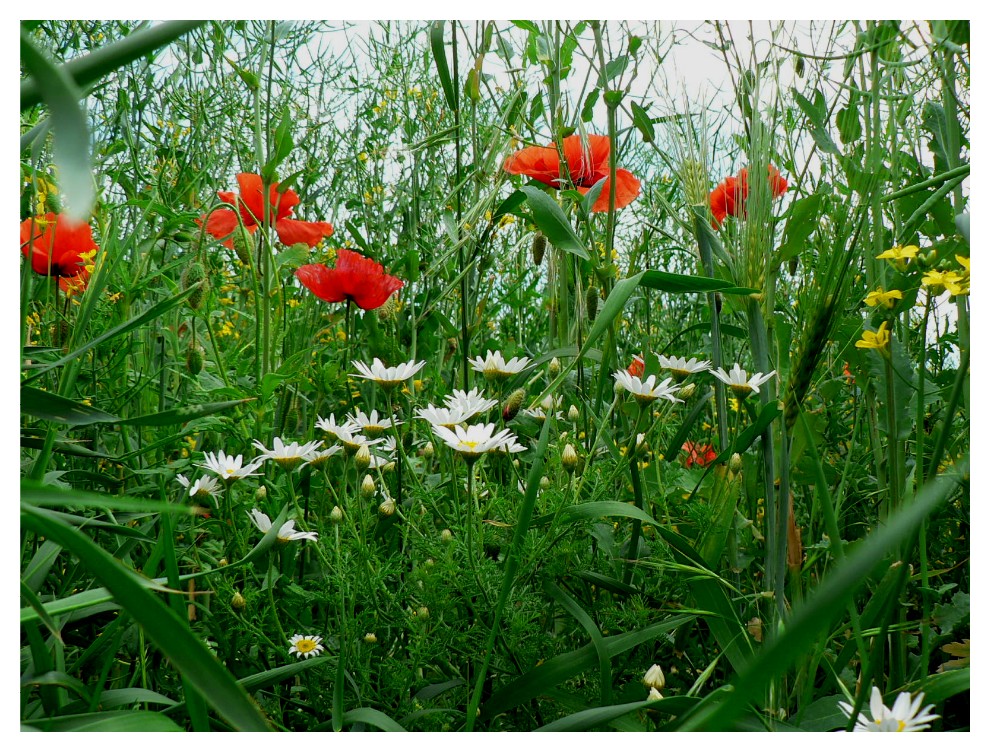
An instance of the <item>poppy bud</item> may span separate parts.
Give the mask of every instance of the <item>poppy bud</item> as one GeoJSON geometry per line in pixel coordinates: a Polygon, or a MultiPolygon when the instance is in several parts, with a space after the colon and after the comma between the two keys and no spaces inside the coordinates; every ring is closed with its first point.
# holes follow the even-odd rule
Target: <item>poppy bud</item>
{"type": "Polygon", "coordinates": [[[343,518],[343,512],[340,507],[335,505],[331,511],[330,515],[330,519],[331,523],[336,524],[340,524],[343,518]]]}
{"type": "Polygon", "coordinates": [[[798,78],[803,78],[805,73],[805,61],[804,57],[800,55],[796,55],[793,64],[795,73],[798,78]]]}
{"type": "Polygon", "coordinates": [[[587,290],[586,301],[586,305],[589,322],[594,322],[597,315],[600,296],[599,290],[596,286],[592,286],[587,290]]]}
{"type": "Polygon", "coordinates": [[[543,233],[538,231],[533,238],[532,247],[532,258],[535,266],[540,266],[544,257],[547,243],[547,238],[543,233]]]}
{"type": "Polygon", "coordinates": [[[204,351],[201,347],[195,346],[190,346],[187,351],[186,358],[186,365],[188,373],[193,376],[197,375],[202,371],[204,363],[204,351]]]}
{"type": "Polygon", "coordinates": [[[504,403],[502,412],[503,420],[507,422],[512,420],[518,413],[526,396],[525,390],[521,388],[511,393],[504,403]]]}
{"type": "Polygon", "coordinates": [[[237,611],[242,611],[246,606],[246,600],[243,596],[239,591],[235,591],[230,603],[232,608],[237,611]]]}
{"type": "Polygon", "coordinates": [[[549,363],[548,368],[548,373],[551,378],[556,378],[559,374],[561,369],[561,365],[559,360],[557,357],[553,357],[549,363]]]}
{"type": "Polygon", "coordinates": [[[398,309],[396,295],[394,294],[389,296],[386,300],[377,310],[378,318],[383,321],[394,320],[398,309]]]}
{"type": "Polygon", "coordinates": [[[573,473],[577,466],[578,462],[578,457],[574,447],[572,444],[566,444],[564,448],[561,457],[561,463],[565,471],[569,475],[573,473]]]}
{"type": "Polygon", "coordinates": [[[201,307],[206,295],[208,288],[208,282],[206,278],[206,272],[202,263],[198,261],[194,261],[186,269],[182,276],[181,282],[183,290],[188,290],[197,285],[199,286],[191,293],[187,299],[187,303],[191,309],[197,310],[201,307]]]}
{"type": "Polygon", "coordinates": [[[367,470],[371,463],[370,449],[366,444],[362,444],[355,453],[354,458],[355,466],[361,471],[367,470]]]}
{"type": "Polygon", "coordinates": [[[575,405],[571,405],[568,411],[567,418],[571,423],[575,423],[580,419],[580,414],[578,409],[575,405]]]}
{"type": "Polygon", "coordinates": [[[246,266],[250,266],[251,262],[251,257],[255,250],[255,243],[252,235],[238,227],[235,231],[233,236],[232,243],[236,254],[241,263],[246,266]]]}

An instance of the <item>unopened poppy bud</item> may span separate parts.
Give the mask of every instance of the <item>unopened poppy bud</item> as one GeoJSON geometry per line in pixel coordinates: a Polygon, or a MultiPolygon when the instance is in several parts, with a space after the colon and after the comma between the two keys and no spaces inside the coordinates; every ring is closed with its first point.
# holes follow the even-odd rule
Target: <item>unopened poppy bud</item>
{"type": "Polygon", "coordinates": [[[246,606],[246,600],[243,596],[239,591],[235,591],[234,595],[232,596],[230,604],[233,609],[237,611],[242,611],[246,606]]]}
{"type": "Polygon", "coordinates": [[[542,476],[539,482],[539,485],[542,490],[545,490],[549,488],[551,484],[550,478],[546,476],[542,476]]]}
{"type": "Polygon", "coordinates": [[[570,405],[567,416],[568,420],[572,423],[578,422],[580,415],[578,408],[574,405],[570,405]]]}
{"type": "Polygon", "coordinates": [[[256,502],[264,502],[267,498],[268,493],[266,485],[260,485],[256,490],[254,496],[256,502]]]}
{"type": "Polygon", "coordinates": [[[561,463],[564,469],[569,475],[573,473],[577,466],[578,462],[578,457],[574,447],[572,444],[566,444],[564,448],[561,457],[561,463]]]}
{"type": "Polygon", "coordinates": [[[366,474],[362,482],[360,490],[363,498],[368,499],[372,498],[376,492],[376,487],[373,479],[370,475],[366,474]]]}
{"type": "Polygon", "coordinates": [[[395,319],[398,308],[397,300],[395,293],[387,298],[385,302],[377,309],[377,314],[380,320],[386,321],[395,319]]]}
{"type": "Polygon", "coordinates": [[[662,689],[665,685],[665,677],[659,665],[653,664],[647,671],[642,681],[645,685],[657,690],[662,689]]]}
{"type": "Polygon", "coordinates": [[[336,524],[340,524],[343,518],[343,512],[339,506],[334,506],[330,514],[330,519],[331,523],[336,524]]]}
{"type": "Polygon", "coordinates": [[[504,403],[502,412],[503,420],[507,422],[512,420],[518,413],[526,396],[525,390],[521,388],[511,393],[504,403]]]}
{"type": "Polygon", "coordinates": [[[186,267],[181,280],[183,290],[189,290],[194,287],[196,288],[189,296],[186,301],[190,308],[197,311],[202,305],[205,298],[208,287],[208,282],[205,269],[202,263],[198,261],[195,261],[186,267]]]}
{"type": "Polygon", "coordinates": [[[536,266],[540,266],[544,257],[547,244],[547,237],[540,232],[537,232],[533,238],[532,247],[532,254],[533,264],[536,266]]]}
{"type": "Polygon", "coordinates": [[[738,453],[733,453],[729,461],[729,469],[733,472],[738,472],[742,469],[743,463],[741,455],[738,453]]]}
{"type": "Polygon", "coordinates": [[[453,539],[453,535],[450,529],[444,529],[441,531],[440,538],[441,542],[446,543],[450,543],[453,539]]]}
{"type": "Polygon", "coordinates": [[[379,505],[378,510],[379,514],[386,517],[392,516],[396,510],[396,504],[391,498],[387,498],[379,505]]]}
{"type": "MultiPolygon", "coordinates": [[[[251,263],[251,258],[255,250],[255,244],[253,236],[246,231],[238,227],[234,233],[232,241],[235,253],[242,264],[249,267],[251,263]]],[[[303,245],[308,251],[308,246],[303,245]]]]}
{"type": "Polygon", "coordinates": [[[589,322],[594,322],[597,316],[598,308],[600,297],[599,289],[595,286],[591,286],[588,290],[586,296],[586,305],[589,322]]]}
{"type": "Polygon", "coordinates": [[[371,463],[371,456],[369,447],[364,444],[359,447],[354,456],[355,465],[359,471],[367,470],[371,463]]]}
{"type": "Polygon", "coordinates": [[[561,370],[561,365],[559,360],[557,357],[553,357],[549,363],[548,367],[548,371],[550,378],[556,378],[559,374],[561,370]]]}
{"type": "Polygon", "coordinates": [[[363,641],[368,644],[374,644],[378,642],[377,638],[375,634],[370,632],[363,637],[363,641]]]}
{"type": "Polygon", "coordinates": [[[805,61],[804,57],[800,55],[796,55],[794,58],[793,65],[795,74],[800,78],[803,78],[805,73],[805,61]]]}
{"type": "Polygon", "coordinates": [[[186,365],[188,373],[193,376],[197,376],[202,371],[204,363],[204,351],[201,347],[195,346],[190,346],[187,351],[186,358],[186,365]]]}
{"type": "Polygon", "coordinates": [[[696,384],[692,383],[689,383],[680,388],[676,396],[682,400],[686,400],[692,397],[696,391],[696,384]]]}
{"type": "Polygon", "coordinates": [[[425,621],[429,619],[430,615],[429,610],[426,606],[421,606],[416,610],[416,615],[421,621],[425,621]]]}

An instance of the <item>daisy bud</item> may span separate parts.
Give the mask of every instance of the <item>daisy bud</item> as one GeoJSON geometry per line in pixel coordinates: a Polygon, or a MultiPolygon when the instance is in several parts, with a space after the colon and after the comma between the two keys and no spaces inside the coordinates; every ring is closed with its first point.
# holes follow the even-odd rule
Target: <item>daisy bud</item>
{"type": "Polygon", "coordinates": [[[188,290],[198,285],[194,291],[190,294],[186,301],[191,309],[197,310],[201,307],[206,295],[208,288],[208,282],[205,269],[202,263],[198,261],[195,261],[187,267],[181,278],[182,290],[188,290]]]}
{"type": "Polygon", "coordinates": [[[580,417],[580,414],[578,409],[575,405],[571,405],[568,410],[567,419],[572,423],[577,423],[580,417]]]}
{"type": "Polygon", "coordinates": [[[195,346],[190,346],[187,351],[186,358],[186,365],[188,373],[193,376],[197,375],[202,371],[204,362],[204,351],[201,347],[195,346]]]}
{"type": "Polygon", "coordinates": [[[396,510],[396,504],[391,498],[387,498],[379,505],[378,510],[379,514],[385,517],[392,516],[396,510]]]}
{"type": "Polygon", "coordinates": [[[222,557],[218,562],[218,567],[222,568],[228,566],[229,563],[226,557],[222,557]]]}
{"type": "Polygon", "coordinates": [[[533,264],[536,266],[540,266],[544,257],[547,244],[547,237],[538,231],[534,236],[531,249],[532,253],[533,264]]]}
{"type": "Polygon", "coordinates": [[[729,461],[729,469],[733,472],[739,472],[742,468],[743,464],[741,456],[739,453],[733,453],[729,461]]]}
{"type": "Polygon", "coordinates": [[[650,701],[663,699],[662,694],[655,688],[651,687],[648,696],[647,700],[650,701]]]}
{"type": "Polygon", "coordinates": [[[578,463],[578,457],[574,447],[572,444],[567,444],[564,448],[561,457],[561,463],[565,471],[569,475],[574,473],[578,463]]]}
{"type": "Polygon", "coordinates": [[[435,450],[432,442],[427,442],[422,449],[422,456],[428,460],[433,458],[435,454],[435,450]]]}
{"type": "Polygon", "coordinates": [[[256,490],[254,496],[256,502],[264,502],[267,498],[268,493],[266,485],[260,485],[256,490]]]}
{"type": "MultiPolygon", "coordinates": [[[[232,239],[234,250],[240,262],[245,266],[250,266],[251,262],[251,257],[255,250],[254,236],[238,227],[235,231],[232,239]]],[[[305,247],[308,252],[308,246],[305,247]]]]}
{"type": "Polygon", "coordinates": [[[370,632],[363,637],[363,641],[368,644],[373,644],[377,643],[377,638],[375,634],[370,632]]]}
{"type": "Polygon", "coordinates": [[[595,286],[591,286],[588,290],[586,296],[586,305],[589,322],[594,322],[597,315],[600,298],[600,294],[598,288],[595,286]]]}
{"type": "Polygon", "coordinates": [[[696,384],[690,383],[680,388],[676,395],[678,399],[686,400],[692,397],[696,391],[696,384]]]}
{"type": "Polygon", "coordinates": [[[373,497],[376,492],[376,487],[373,479],[370,474],[366,474],[362,482],[360,490],[363,498],[367,500],[373,497]]]}
{"type": "Polygon", "coordinates": [[[230,603],[231,607],[236,611],[242,611],[246,606],[246,600],[243,596],[239,591],[235,591],[230,603]]]}
{"type": "Polygon", "coordinates": [[[561,370],[561,365],[559,360],[557,357],[553,357],[549,363],[548,370],[549,375],[551,379],[556,378],[559,374],[561,370]]]}
{"type": "Polygon", "coordinates": [[[453,535],[450,529],[444,529],[441,531],[440,538],[441,542],[446,543],[450,543],[453,539],[453,535]]]}
{"type": "Polygon", "coordinates": [[[355,465],[359,471],[367,470],[371,463],[371,456],[369,447],[366,445],[361,445],[358,449],[354,456],[355,465]]]}
{"type": "Polygon", "coordinates": [[[429,619],[430,615],[428,608],[426,606],[422,606],[417,609],[416,614],[417,618],[421,620],[421,621],[425,621],[429,619]]]}
{"type": "Polygon", "coordinates": [[[642,681],[645,685],[657,690],[662,689],[665,685],[665,677],[659,665],[653,664],[647,671],[642,681]]]}
{"type": "Polygon", "coordinates": [[[546,490],[551,486],[551,482],[548,476],[542,476],[539,483],[541,490],[546,490]]]}
{"type": "Polygon", "coordinates": [[[340,524],[343,518],[343,512],[340,507],[335,505],[331,511],[330,515],[330,519],[331,523],[336,524],[340,524]]]}
{"type": "Polygon", "coordinates": [[[518,413],[526,396],[526,391],[521,388],[511,393],[503,404],[503,408],[502,415],[505,422],[511,421],[518,413]]]}

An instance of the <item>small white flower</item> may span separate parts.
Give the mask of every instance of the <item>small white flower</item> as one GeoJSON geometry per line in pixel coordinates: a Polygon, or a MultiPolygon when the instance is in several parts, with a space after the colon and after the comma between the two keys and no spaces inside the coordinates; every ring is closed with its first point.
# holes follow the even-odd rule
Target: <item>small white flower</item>
{"type": "Polygon", "coordinates": [[[335,417],[331,415],[329,421],[318,416],[316,427],[335,437],[349,454],[353,454],[362,446],[372,446],[381,442],[382,438],[370,439],[360,432],[360,427],[349,421],[336,425],[335,417]]]}
{"type": "Polygon", "coordinates": [[[488,380],[503,379],[520,373],[530,362],[528,357],[513,357],[506,363],[500,351],[493,352],[488,350],[485,357],[477,357],[468,361],[475,371],[483,373],[488,380]]]}
{"type": "Polygon", "coordinates": [[[749,378],[746,371],[741,368],[739,364],[735,363],[734,368],[727,373],[722,368],[710,369],[711,374],[730,387],[737,397],[745,398],[751,393],[759,393],[759,386],[770,380],[776,374],[775,370],[765,375],[758,372],[749,378]]]}
{"type": "MultiPolygon", "coordinates": [[[[280,528],[277,534],[278,541],[284,543],[297,540],[317,540],[318,536],[316,532],[295,531],[295,520],[289,519],[280,528]]],[[[272,526],[271,519],[264,513],[255,508],[248,514],[257,528],[264,534],[271,530],[272,526]]]]}
{"type": "Polygon", "coordinates": [[[290,639],[290,655],[295,655],[303,659],[318,655],[326,648],[322,644],[322,637],[317,635],[308,635],[294,634],[290,639]]]}
{"type": "Polygon", "coordinates": [[[370,438],[376,438],[392,427],[402,425],[402,421],[386,421],[383,416],[380,420],[376,409],[372,410],[370,415],[366,414],[361,410],[357,410],[355,416],[347,415],[347,422],[359,428],[364,434],[370,438]]]}
{"type": "Polygon", "coordinates": [[[219,488],[218,480],[209,476],[203,476],[196,480],[195,483],[190,484],[190,482],[183,474],[178,474],[176,478],[188,491],[189,498],[201,498],[210,495],[215,496],[219,488]]]}
{"type": "Polygon", "coordinates": [[[253,445],[262,453],[254,462],[260,463],[267,459],[273,460],[287,471],[291,471],[303,463],[313,459],[317,449],[324,443],[320,441],[315,441],[300,445],[297,441],[286,445],[280,437],[275,437],[273,449],[269,450],[260,441],[254,440],[253,445]]]}
{"type": "Polygon", "coordinates": [[[653,664],[646,672],[642,681],[645,685],[657,690],[662,689],[665,685],[665,678],[661,669],[657,664],[653,664]]]}
{"type": "MultiPolygon", "coordinates": [[[[921,731],[930,727],[930,721],[941,717],[930,713],[934,705],[921,707],[925,693],[920,693],[912,700],[910,693],[903,692],[898,695],[892,709],[888,709],[883,702],[883,697],[879,689],[874,685],[871,692],[870,709],[872,720],[863,713],[859,714],[854,732],[910,732],[921,731]]],[[[846,702],[839,702],[839,707],[847,717],[852,717],[853,707],[846,702]]]]}
{"type": "Polygon", "coordinates": [[[679,382],[688,376],[709,369],[711,365],[710,361],[700,361],[696,358],[692,358],[688,360],[678,357],[669,358],[664,356],[658,356],[658,363],[660,367],[671,371],[674,379],[679,382]]]}
{"type": "Polygon", "coordinates": [[[341,446],[335,445],[320,451],[314,451],[311,458],[308,460],[307,464],[314,467],[321,467],[333,456],[341,451],[341,446]]]}
{"type": "Polygon", "coordinates": [[[242,467],[243,455],[234,456],[225,454],[221,449],[218,454],[208,453],[204,456],[204,464],[197,465],[215,473],[223,480],[229,483],[241,478],[258,475],[255,471],[262,463],[257,461],[242,467]]]}
{"type": "Polygon", "coordinates": [[[667,399],[672,402],[683,402],[676,396],[677,388],[671,385],[672,378],[668,378],[657,384],[657,375],[651,375],[644,380],[630,374],[624,370],[614,372],[614,377],[617,384],[630,393],[641,403],[650,402],[662,398],[667,399]]]}
{"type": "Polygon", "coordinates": [[[448,408],[460,408],[465,416],[465,420],[469,419],[481,413],[489,410],[499,403],[496,399],[485,398],[479,389],[474,388],[468,392],[461,390],[454,390],[452,394],[445,397],[444,401],[448,408]]]}
{"type": "Polygon", "coordinates": [[[450,447],[468,459],[475,459],[485,453],[498,450],[505,445],[514,447],[508,451],[521,451],[525,449],[517,444],[514,436],[508,428],[495,433],[496,426],[492,424],[478,424],[465,427],[455,426],[453,431],[440,425],[433,428],[434,432],[450,447]]]}
{"type": "Polygon", "coordinates": [[[417,417],[427,421],[433,426],[441,426],[449,428],[464,422],[471,416],[465,413],[461,406],[436,407],[431,404],[424,408],[419,408],[416,413],[417,417]]]}
{"type": "Polygon", "coordinates": [[[358,361],[353,361],[353,365],[357,368],[360,373],[352,375],[375,381],[385,387],[393,387],[409,379],[422,369],[426,361],[415,362],[411,361],[392,367],[386,367],[379,358],[374,358],[371,367],[358,361]]]}

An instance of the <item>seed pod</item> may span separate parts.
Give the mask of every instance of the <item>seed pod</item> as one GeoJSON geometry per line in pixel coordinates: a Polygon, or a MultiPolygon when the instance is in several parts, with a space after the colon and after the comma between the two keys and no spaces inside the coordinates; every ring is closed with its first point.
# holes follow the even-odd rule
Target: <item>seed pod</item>
{"type": "Polygon", "coordinates": [[[794,69],[795,73],[799,78],[803,78],[805,73],[805,61],[804,57],[800,55],[796,55],[794,59],[794,69]]]}
{"type": "Polygon", "coordinates": [[[547,243],[547,238],[543,233],[538,231],[533,238],[532,247],[532,258],[535,266],[541,266],[545,254],[547,243]]]}
{"type": "Polygon", "coordinates": [[[183,290],[188,290],[197,285],[198,286],[190,295],[187,299],[187,303],[191,309],[197,310],[201,307],[206,295],[208,288],[208,282],[205,269],[202,263],[198,261],[193,261],[186,269],[182,276],[181,283],[183,290]]]}
{"type": "Polygon", "coordinates": [[[511,393],[503,404],[502,416],[505,422],[510,421],[517,415],[526,396],[526,391],[521,388],[511,393]]]}
{"type": "Polygon", "coordinates": [[[599,289],[595,286],[591,286],[587,291],[586,300],[586,305],[589,322],[593,323],[596,319],[600,297],[599,289]]]}
{"type": "Polygon", "coordinates": [[[250,266],[251,262],[251,258],[255,250],[255,242],[253,236],[248,232],[241,230],[239,227],[235,230],[232,243],[236,254],[241,263],[246,266],[250,266]]]}
{"type": "Polygon", "coordinates": [[[186,358],[186,365],[188,373],[193,376],[197,376],[202,371],[204,363],[204,351],[201,347],[190,345],[187,351],[186,358]]]}

